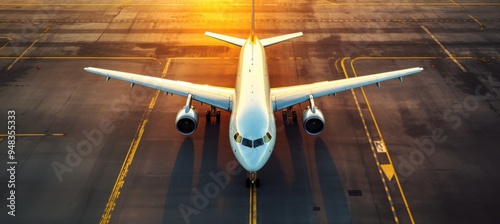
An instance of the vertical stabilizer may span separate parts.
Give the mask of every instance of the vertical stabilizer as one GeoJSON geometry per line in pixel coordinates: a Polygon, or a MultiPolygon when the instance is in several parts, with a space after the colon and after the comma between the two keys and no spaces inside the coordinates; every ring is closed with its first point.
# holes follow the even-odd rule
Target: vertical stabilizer
{"type": "Polygon", "coordinates": [[[252,15],[251,22],[251,30],[252,40],[255,34],[254,32],[255,28],[255,20],[254,5],[254,0],[252,0],[252,13],[251,17],[252,15]]]}

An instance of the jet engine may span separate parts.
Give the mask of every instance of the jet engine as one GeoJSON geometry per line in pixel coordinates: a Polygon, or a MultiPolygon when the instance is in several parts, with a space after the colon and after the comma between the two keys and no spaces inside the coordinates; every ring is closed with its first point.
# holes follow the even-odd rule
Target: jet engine
{"type": "Polygon", "coordinates": [[[193,107],[188,107],[188,109],[187,110],[185,105],[177,114],[176,119],[176,127],[178,131],[182,134],[187,135],[194,133],[197,128],[198,120],[198,115],[196,111],[193,107]]]}
{"type": "Polygon", "coordinates": [[[303,120],[303,126],[306,132],[311,135],[316,135],[321,133],[325,126],[325,122],[323,114],[318,108],[314,106],[313,108],[309,107],[305,110],[304,110],[302,118],[303,120]]]}

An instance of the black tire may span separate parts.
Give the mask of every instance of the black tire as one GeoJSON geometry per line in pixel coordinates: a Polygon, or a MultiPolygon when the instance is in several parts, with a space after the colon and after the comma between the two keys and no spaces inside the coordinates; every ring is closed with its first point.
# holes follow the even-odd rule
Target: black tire
{"type": "Polygon", "coordinates": [[[216,121],[219,122],[220,120],[220,111],[217,111],[216,114],[216,121]]]}
{"type": "Polygon", "coordinates": [[[211,118],[210,111],[207,111],[206,116],[206,121],[209,122],[210,122],[211,118]]]}
{"type": "Polygon", "coordinates": [[[246,178],[246,187],[249,188],[250,188],[251,183],[250,178],[246,178]]]}
{"type": "Polygon", "coordinates": [[[296,111],[292,111],[292,115],[294,123],[295,122],[297,122],[297,115],[296,111]]]}

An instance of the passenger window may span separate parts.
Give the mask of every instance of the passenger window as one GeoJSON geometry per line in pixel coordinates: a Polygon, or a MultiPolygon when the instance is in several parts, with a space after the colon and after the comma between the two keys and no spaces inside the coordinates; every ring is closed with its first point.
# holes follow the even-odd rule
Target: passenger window
{"type": "Polygon", "coordinates": [[[254,148],[256,148],[264,144],[264,142],[262,138],[259,139],[255,140],[254,139],[253,146],[254,144],[254,148]]]}
{"type": "Polygon", "coordinates": [[[273,138],[272,137],[268,131],[265,136],[264,135],[263,139],[265,143],[271,142],[269,141],[273,138]]]}
{"type": "Polygon", "coordinates": [[[252,148],[252,141],[246,138],[243,138],[242,141],[242,145],[246,146],[250,148],[252,148]]]}

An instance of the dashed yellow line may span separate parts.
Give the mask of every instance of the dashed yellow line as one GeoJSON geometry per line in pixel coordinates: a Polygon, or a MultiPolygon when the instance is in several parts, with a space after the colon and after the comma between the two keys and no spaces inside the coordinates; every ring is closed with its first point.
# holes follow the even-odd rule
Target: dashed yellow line
{"type": "MultiPolygon", "coordinates": [[[[126,156],[116,180],[110,196],[106,205],[100,224],[106,224],[110,222],[111,216],[114,209],[116,205],[116,202],[120,194],[120,191],[123,186],[130,166],[133,160],[137,149],[144,133],[146,124],[148,123],[150,115],[156,103],[158,97],[160,93],[160,90],[157,90],[155,95],[152,99],[147,109],[143,115],[141,124],[137,127],[136,136],[132,141],[129,148],[126,156]]],[[[162,79],[166,75],[171,59],[168,59],[164,69],[162,73],[162,79]]]]}
{"type": "Polygon", "coordinates": [[[421,25],[421,28],[427,33],[431,36],[431,37],[441,48],[452,60],[464,73],[467,73],[467,71],[457,60],[441,43],[425,26],[421,25]]]}
{"type": "MultiPolygon", "coordinates": [[[[415,223],[413,216],[402,187],[399,180],[397,173],[394,172],[393,177],[394,177],[396,182],[407,212],[411,223],[415,223]]],[[[372,119],[378,134],[382,142],[385,144],[385,140],[384,140],[381,132],[368,99],[363,87],[360,87],[363,96],[372,119]]],[[[383,176],[382,172],[383,170],[380,163],[379,164],[378,159],[376,159],[377,161],[377,165],[382,176],[382,181],[384,182],[384,186],[387,193],[388,192],[388,188],[384,177],[383,176]]],[[[387,156],[389,164],[383,164],[385,165],[389,165],[393,168],[391,169],[394,170],[394,166],[388,149],[385,152],[387,156]]],[[[351,69],[352,70],[355,77],[357,77],[357,75],[356,71],[354,67],[354,61],[356,61],[356,59],[350,61],[351,69]]],[[[374,150],[372,144],[371,147],[373,151],[374,156],[376,157],[376,153],[374,150]]],[[[368,135],[369,135],[368,130],[365,126],[365,130],[366,130],[368,135]]],[[[413,57],[405,57],[408,59],[415,58],[413,57]]],[[[392,201],[391,197],[388,199],[392,201]]],[[[361,115],[361,110],[360,113],[361,115]]],[[[394,210],[393,213],[395,212],[394,210]]]]}
{"type": "MultiPolygon", "coordinates": [[[[377,168],[383,184],[386,195],[386,196],[388,200],[395,223],[399,223],[399,219],[397,215],[393,201],[389,190],[388,185],[384,177],[384,174],[379,161],[376,150],[375,150],[372,138],[370,134],[365,120],[354,90],[355,89],[351,89],[351,92],[353,96],[357,109],[361,119],[365,132],[369,142],[370,147],[372,151],[373,156],[376,162],[377,168]]],[[[342,69],[346,78],[349,78],[347,71],[345,67],[345,60],[350,59],[349,57],[346,57],[342,59],[341,64],[342,69]]],[[[369,105],[367,100],[366,103],[369,105]]],[[[412,223],[414,223],[413,220],[412,223]]]]}

